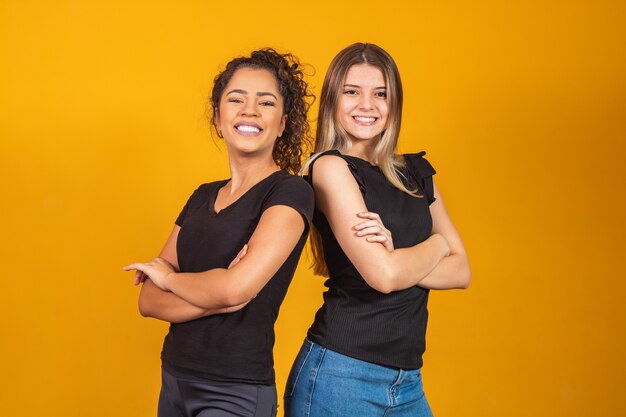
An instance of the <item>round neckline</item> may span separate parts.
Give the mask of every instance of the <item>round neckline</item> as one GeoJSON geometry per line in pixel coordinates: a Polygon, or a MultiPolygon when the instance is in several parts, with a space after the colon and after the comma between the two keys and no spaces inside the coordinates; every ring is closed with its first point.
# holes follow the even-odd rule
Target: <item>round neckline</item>
{"type": "Polygon", "coordinates": [[[373,168],[380,170],[380,167],[377,165],[372,164],[370,161],[364,159],[359,157],[340,153],[342,156],[352,158],[362,162],[368,165],[373,168]]]}

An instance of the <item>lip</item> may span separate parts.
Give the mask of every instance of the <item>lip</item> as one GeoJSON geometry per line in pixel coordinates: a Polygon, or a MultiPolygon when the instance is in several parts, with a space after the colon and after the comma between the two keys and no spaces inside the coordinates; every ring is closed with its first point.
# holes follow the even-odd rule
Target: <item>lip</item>
{"type": "Polygon", "coordinates": [[[356,124],[362,126],[371,126],[375,124],[379,119],[379,117],[362,115],[353,115],[351,117],[356,124]],[[368,120],[363,120],[363,119],[367,119],[368,120]]]}
{"type": "Polygon", "coordinates": [[[256,136],[260,134],[263,130],[257,123],[251,122],[239,122],[234,125],[235,131],[239,134],[245,136],[256,136]]]}

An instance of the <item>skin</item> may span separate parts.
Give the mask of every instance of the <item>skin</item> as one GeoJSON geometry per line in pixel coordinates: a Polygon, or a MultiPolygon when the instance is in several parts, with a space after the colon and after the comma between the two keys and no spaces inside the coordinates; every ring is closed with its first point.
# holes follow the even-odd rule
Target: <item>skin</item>
{"type": "MultiPolygon", "coordinates": [[[[429,206],[433,220],[433,234],[423,242],[410,248],[394,249],[391,233],[387,230],[377,214],[368,212],[359,188],[346,163],[342,158],[332,155],[324,155],[315,162],[317,166],[313,178],[317,206],[325,214],[336,238],[343,250],[365,280],[371,287],[383,293],[405,289],[416,285],[433,289],[467,288],[470,281],[469,264],[463,243],[448,214],[439,191],[435,184],[435,202],[429,206]],[[382,245],[371,245],[372,241],[382,245]],[[358,222],[354,227],[345,226],[354,224],[358,222]]],[[[345,84],[336,109],[336,119],[350,136],[351,147],[347,154],[372,162],[373,149],[385,128],[388,116],[388,104],[384,90],[385,82],[383,74],[378,68],[365,64],[353,65],[347,73],[345,84]]]]}
{"type": "MultiPolygon", "coordinates": [[[[305,228],[304,219],[294,208],[278,205],[265,210],[250,240],[226,269],[221,268],[197,273],[180,273],[177,260],[176,244],[180,227],[175,225],[158,258],[148,262],[134,262],[123,269],[136,271],[135,284],[143,283],[139,298],[139,308],[142,315],[172,322],[183,322],[214,314],[228,313],[241,309],[256,296],[286,260],[299,240],[305,228]],[[281,230],[280,239],[276,236],[275,230],[281,230]]],[[[276,78],[267,70],[242,68],[236,71],[226,87],[222,96],[216,120],[224,138],[228,151],[231,179],[217,194],[214,208],[218,212],[236,201],[253,186],[279,169],[272,159],[272,149],[276,137],[282,134],[285,127],[286,117],[283,113],[283,99],[279,92],[276,78]]]]}
{"type": "MultiPolygon", "coordinates": [[[[315,161],[318,167],[313,178],[317,205],[329,220],[332,229],[344,251],[370,286],[384,293],[404,289],[416,285],[431,289],[467,288],[471,279],[467,255],[460,236],[448,214],[438,187],[434,184],[435,202],[429,206],[433,221],[433,234],[428,240],[410,248],[394,249],[391,232],[385,227],[379,215],[368,211],[357,185],[344,160],[328,154],[315,161]],[[364,219],[349,230],[345,225],[354,223],[355,218],[364,219]],[[368,243],[381,243],[380,247],[368,243]]],[[[372,151],[386,126],[389,113],[384,76],[378,68],[364,64],[352,66],[349,70],[336,109],[336,119],[351,137],[351,148],[348,154],[372,162],[372,151]]]]}
{"type": "Polygon", "coordinates": [[[381,71],[375,67],[364,64],[351,66],[348,71],[337,105],[335,113],[335,119],[344,128],[350,136],[352,148],[350,153],[363,159],[369,160],[372,148],[371,144],[373,139],[379,138],[387,123],[389,112],[385,80],[381,71]]]}

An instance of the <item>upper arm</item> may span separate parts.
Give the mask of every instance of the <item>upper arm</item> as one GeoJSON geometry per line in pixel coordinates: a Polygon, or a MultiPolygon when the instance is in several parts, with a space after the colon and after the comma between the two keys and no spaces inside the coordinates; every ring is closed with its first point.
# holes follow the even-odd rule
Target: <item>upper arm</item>
{"type": "Polygon", "coordinates": [[[346,162],[341,157],[330,155],[323,155],[316,160],[313,181],[317,206],[327,219],[335,237],[345,254],[370,286],[375,289],[381,290],[380,279],[388,275],[386,268],[388,253],[383,245],[373,244],[355,234],[354,225],[360,221],[356,214],[368,211],[357,182],[353,176],[346,162]]]}
{"type": "Polygon", "coordinates": [[[263,211],[259,222],[248,243],[247,254],[234,266],[227,273],[233,275],[227,280],[231,285],[236,286],[227,292],[231,298],[228,302],[229,305],[236,305],[247,301],[256,296],[286,261],[298,243],[305,229],[305,218],[295,209],[285,205],[273,205],[263,211]]]}
{"type": "Polygon", "coordinates": [[[435,201],[430,206],[430,210],[433,221],[433,233],[437,233],[443,235],[450,245],[450,255],[459,255],[463,257],[467,256],[463,242],[447,211],[441,195],[437,186],[433,182],[435,201]]]}
{"type": "Polygon", "coordinates": [[[169,262],[173,266],[176,271],[179,271],[177,251],[177,239],[181,228],[177,225],[175,225],[170,234],[166,242],[159,255],[162,258],[169,262]]]}

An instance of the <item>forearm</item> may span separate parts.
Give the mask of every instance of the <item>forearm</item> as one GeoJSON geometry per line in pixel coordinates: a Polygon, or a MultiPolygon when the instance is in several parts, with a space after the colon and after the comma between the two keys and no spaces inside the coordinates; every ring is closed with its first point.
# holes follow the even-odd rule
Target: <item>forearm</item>
{"type": "Polygon", "coordinates": [[[218,309],[230,308],[249,301],[257,294],[245,294],[244,287],[246,281],[232,270],[217,268],[206,271],[197,273],[181,273],[171,274],[167,280],[167,289],[185,301],[200,308],[213,310],[218,309]]]}
{"type": "Polygon", "coordinates": [[[444,238],[439,235],[434,235],[425,241],[419,244],[409,248],[397,249],[390,253],[387,261],[390,272],[387,278],[389,281],[388,288],[389,292],[401,290],[417,285],[434,271],[441,263],[447,253],[447,245],[444,238]]]}
{"type": "Polygon", "coordinates": [[[200,307],[185,300],[171,292],[161,290],[153,282],[148,279],[143,285],[140,293],[139,302],[139,310],[143,317],[152,317],[161,320],[173,323],[180,323],[215,314],[229,313],[239,310],[244,305],[218,309],[209,309],[200,307]]]}
{"type": "Polygon", "coordinates": [[[420,281],[417,285],[423,288],[436,290],[459,289],[468,289],[471,279],[471,274],[467,258],[461,254],[453,254],[446,257],[425,277],[420,281]]]}
{"type": "Polygon", "coordinates": [[[430,207],[431,213],[433,220],[433,232],[443,235],[450,246],[450,255],[445,257],[437,266],[437,267],[417,284],[421,287],[431,289],[464,289],[469,287],[471,276],[468,257],[460,235],[447,212],[440,193],[436,185],[434,185],[434,192],[436,200],[430,207]]]}

